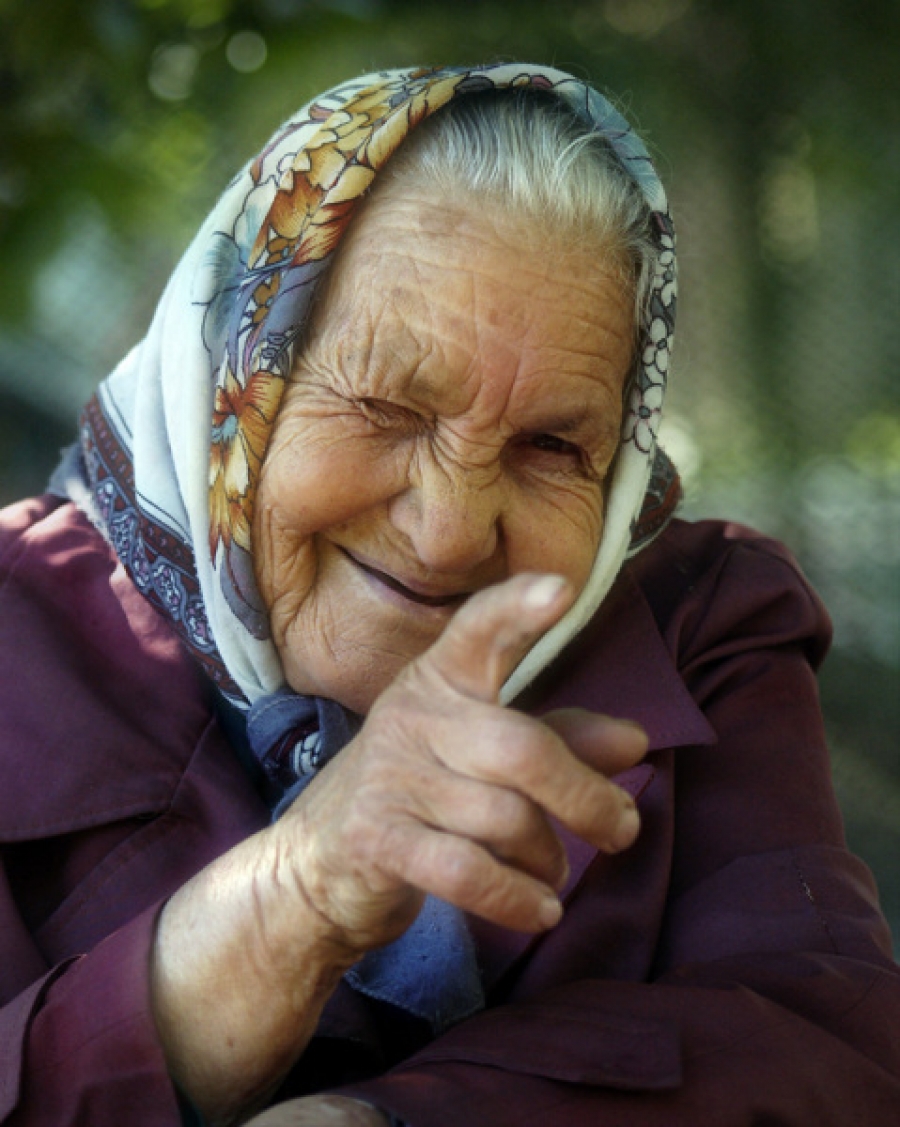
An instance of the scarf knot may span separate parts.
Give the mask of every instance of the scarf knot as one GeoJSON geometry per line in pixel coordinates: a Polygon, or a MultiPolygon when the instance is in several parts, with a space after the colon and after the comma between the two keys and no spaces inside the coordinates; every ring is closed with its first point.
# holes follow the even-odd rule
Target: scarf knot
{"type": "Polygon", "coordinates": [[[246,717],[246,737],[253,755],[263,772],[265,796],[276,820],[318,773],[358,733],[362,719],[332,700],[300,695],[285,686],[273,693],[261,698],[251,706],[246,717]]]}

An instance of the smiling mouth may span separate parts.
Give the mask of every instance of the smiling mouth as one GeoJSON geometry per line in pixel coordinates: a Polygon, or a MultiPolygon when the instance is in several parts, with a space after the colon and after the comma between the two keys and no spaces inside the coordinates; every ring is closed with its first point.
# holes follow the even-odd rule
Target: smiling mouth
{"type": "Polygon", "coordinates": [[[382,584],[411,601],[425,606],[438,607],[454,607],[462,604],[471,592],[467,592],[439,595],[428,595],[410,588],[391,575],[363,562],[345,549],[341,549],[348,558],[363,571],[372,576],[382,584]]]}

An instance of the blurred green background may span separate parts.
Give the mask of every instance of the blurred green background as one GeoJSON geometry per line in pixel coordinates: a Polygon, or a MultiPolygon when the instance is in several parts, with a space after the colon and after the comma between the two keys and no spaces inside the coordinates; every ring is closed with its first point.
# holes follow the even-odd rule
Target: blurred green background
{"type": "Polygon", "coordinates": [[[284,116],[313,94],[354,73],[389,66],[518,58],[558,64],[611,93],[648,138],[670,191],[680,238],[680,338],[664,443],[684,471],[688,515],[742,519],[789,542],[836,619],[836,644],[821,681],[836,777],[851,843],[875,869],[896,936],[900,931],[900,401],[900,5],[894,0],[460,0],[442,4],[405,0],[0,0],[0,387],[7,405],[0,419],[0,502],[40,490],[62,444],[71,439],[82,400],[142,333],[169,271],[221,188],[284,116]]]}

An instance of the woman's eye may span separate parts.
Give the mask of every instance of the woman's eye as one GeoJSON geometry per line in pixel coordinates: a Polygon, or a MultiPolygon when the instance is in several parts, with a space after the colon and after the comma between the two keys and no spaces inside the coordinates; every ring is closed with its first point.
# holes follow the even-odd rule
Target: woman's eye
{"type": "Polygon", "coordinates": [[[524,460],[523,465],[540,474],[563,475],[567,478],[575,474],[590,480],[599,480],[590,458],[583,447],[554,434],[541,432],[523,436],[518,448],[524,460]]]}
{"type": "Polygon", "coordinates": [[[357,405],[363,414],[374,421],[378,421],[384,416],[384,412],[377,400],[367,399],[361,399],[357,401],[357,405]]]}
{"type": "Polygon", "coordinates": [[[539,451],[566,456],[580,456],[580,450],[577,446],[555,435],[549,434],[539,434],[531,436],[530,441],[531,446],[539,451]]]}
{"type": "Polygon", "coordinates": [[[359,408],[368,421],[378,426],[396,426],[401,420],[401,412],[394,405],[375,399],[364,398],[358,401],[359,408]]]}
{"type": "Polygon", "coordinates": [[[357,408],[368,424],[379,431],[401,436],[420,433],[424,426],[424,421],[416,412],[398,404],[383,399],[363,398],[356,402],[357,408]]]}

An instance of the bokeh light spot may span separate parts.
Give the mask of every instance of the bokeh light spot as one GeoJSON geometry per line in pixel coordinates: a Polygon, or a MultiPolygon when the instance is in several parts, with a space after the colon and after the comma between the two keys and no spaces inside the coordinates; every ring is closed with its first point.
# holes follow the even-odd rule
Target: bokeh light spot
{"type": "Polygon", "coordinates": [[[244,30],[234,34],[229,40],[226,49],[226,56],[229,63],[236,71],[243,73],[252,73],[258,70],[265,64],[267,57],[267,47],[265,39],[257,32],[249,30],[244,30]]]}
{"type": "Polygon", "coordinates": [[[149,87],[155,96],[166,101],[182,101],[190,95],[199,64],[200,56],[199,51],[192,44],[177,43],[163,46],[157,49],[152,56],[148,78],[149,87]]]}

